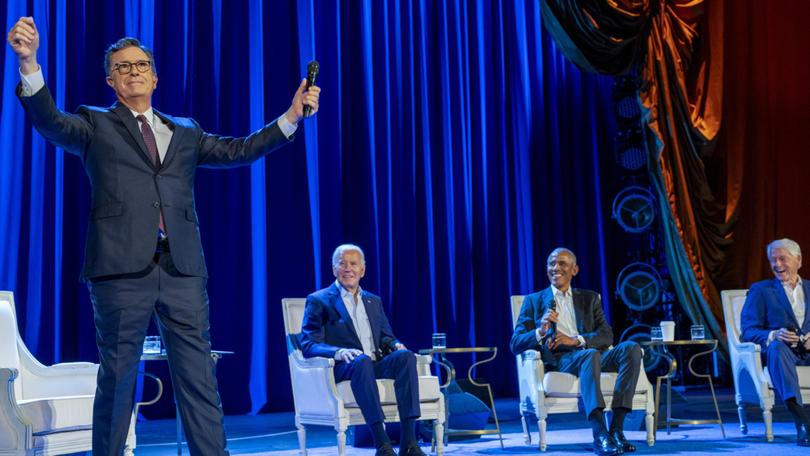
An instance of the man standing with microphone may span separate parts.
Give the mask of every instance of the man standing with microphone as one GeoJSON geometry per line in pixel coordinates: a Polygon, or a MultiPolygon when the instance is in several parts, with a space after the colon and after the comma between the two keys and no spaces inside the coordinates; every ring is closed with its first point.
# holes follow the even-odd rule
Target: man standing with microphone
{"type": "Polygon", "coordinates": [[[209,305],[206,289],[207,274],[199,233],[193,189],[196,168],[247,165],[289,142],[304,116],[305,105],[317,113],[320,89],[302,80],[288,110],[276,120],[242,139],[206,134],[194,119],[168,116],[152,108],[151,99],[159,81],[152,52],[133,38],[123,38],[110,46],[103,57],[107,84],[116,94],[117,102],[108,108],[80,106],[74,115],[62,112],[55,105],[36,59],[40,38],[32,17],[20,18],[8,33],[8,42],[19,59],[21,81],[16,92],[36,131],[55,145],[80,158],[90,180],[92,201],[82,278],[87,281],[93,306],[100,366],[93,415],[93,455],[116,456],[122,453],[130,421],[137,367],[150,318],[154,314],[165,344],[176,398],[192,455],[206,456],[227,454],[222,411],[210,350],[209,305]]]}

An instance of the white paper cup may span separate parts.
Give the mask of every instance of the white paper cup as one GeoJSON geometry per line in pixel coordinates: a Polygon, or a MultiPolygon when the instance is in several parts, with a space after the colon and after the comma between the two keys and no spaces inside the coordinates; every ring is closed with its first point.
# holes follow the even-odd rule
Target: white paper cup
{"type": "Polygon", "coordinates": [[[675,329],[675,322],[671,321],[661,321],[660,325],[662,329],[663,341],[667,342],[670,341],[674,341],[675,329]]]}

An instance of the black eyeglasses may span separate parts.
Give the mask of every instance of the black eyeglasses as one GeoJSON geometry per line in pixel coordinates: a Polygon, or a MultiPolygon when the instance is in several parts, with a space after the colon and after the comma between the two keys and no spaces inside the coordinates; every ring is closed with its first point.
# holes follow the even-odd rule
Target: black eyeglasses
{"type": "Polygon", "coordinates": [[[113,70],[117,70],[121,75],[127,74],[131,72],[134,65],[138,72],[144,73],[150,70],[151,66],[151,62],[146,60],[142,60],[135,62],[124,62],[118,63],[113,66],[113,70]]]}

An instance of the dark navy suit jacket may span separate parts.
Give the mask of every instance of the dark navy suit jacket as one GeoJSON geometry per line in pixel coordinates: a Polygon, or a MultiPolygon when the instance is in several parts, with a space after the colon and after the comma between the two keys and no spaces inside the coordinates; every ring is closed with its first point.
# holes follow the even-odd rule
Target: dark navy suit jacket
{"type": "MultiPolygon", "coordinates": [[[[340,288],[334,282],[331,286],[310,294],[307,298],[300,340],[303,354],[305,358],[318,357],[333,358],[339,348],[354,348],[362,351],[363,348],[347,309],[341,297],[340,288]]],[[[393,334],[391,327],[383,309],[380,297],[364,290],[362,290],[362,300],[368,316],[376,349],[382,354],[396,350],[395,344],[400,343],[393,334]]]]}
{"type": "Polygon", "coordinates": [[[784,328],[790,329],[801,328],[803,334],[810,332],[810,284],[808,280],[802,279],[803,289],[805,296],[805,319],[803,325],[799,325],[781,282],[775,279],[753,283],[748,291],[741,315],[741,341],[750,341],[758,344],[765,348],[769,334],[773,330],[784,328]]]}
{"type": "MultiPolygon", "coordinates": [[[[530,349],[540,351],[544,363],[556,366],[556,359],[546,346],[539,343],[536,338],[535,331],[539,326],[543,315],[550,306],[554,299],[552,288],[550,287],[541,291],[525,296],[510,344],[511,351],[516,355],[530,349]]],[[[612,329],[606,320],[598,293],[589,290],[572,288],[572,297],[576,323],[578,332],[585,340],[587,348],[606,349],[613,343],[612,329]]],[[[557,355],[563,354],[557,351],[557,355]]]]}
{"type": "Polygon", "coordinates": [[[177,269],[185,275],[207,277],[196,213],[193,188],[197,166],[222,167],[247,164],[260,158],[275,148],[289,142],[274,121],[245,138],[222,137],[205,133],[193,119],[168,116],[155,110],[155,114],[167,123],[174,132],[163,162],[158,169],[151,159],[141,136],[138,122],[127,107],[119,102],[108,108],[80,106],[75,115],[58,110],[48,89],[44,87],[31,97],[23,97],[18,85],[18,96],[32,123],[39,133],[53,144],[80,158],[91,183],[91,209],[82,274],[84,279],[143,271],[151,262],[155,252],[159,214],[162,209],[173,261],[177,269]]]}

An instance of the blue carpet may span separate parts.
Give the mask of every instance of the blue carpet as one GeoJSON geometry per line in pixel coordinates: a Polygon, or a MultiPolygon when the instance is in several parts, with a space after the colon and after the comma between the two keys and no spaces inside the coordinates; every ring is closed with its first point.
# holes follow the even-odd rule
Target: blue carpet
{"type": "MultiPolygon", "coordinates": [[[[795,446],[795,429],[789,416],[781,405],[774,409],[774,442],[766,443],[760,410],[752,407],[748,410],[749,432],[747,436],[740,433],[733,391],[721,388],[718,398],[727,438],[723,440],[719,427],[715,425],[694,426],[686,425],[676,428],[668,436],[665,429],[659,429],[656,443],[652,448],[646,445],[640,417],[629,416],[627,435],[638,447],[637,455],[651,454],[707,455],[723,453],[764,456],[768,451],[786,455],[810,453],[795,446]]],[[[298,455],[299,451],[292,413],[277,413],[252,416],[226,416],[226,429],[231,453],[235,455],[298,455]]],[[[516,399],[498,399],[496,403],[504,439],[504,450],[495,435],[466,441],[451,442],[445,449],[446,455],[513,455],[538,454],[536,424],[532,423],[532,445],[524,444],[516,399]]],[[[547,455],[580,454],[592,454],[590,428],[582,413],[553,415],[548,419],[547,455]]],[[[174,420],[154,420],[138,423],[138,441],[136,456],[177,455],[174,420]]],[[[712,417],[714,410],[707,392],[699,389],[690,389],[685,400],[681,395],[673,395],[673,416],[696,419],[712,417]]],[[[337,455],[335,431],[328,427],[308,427],[307,444],[310,455],[337,455]]],[[[374,455],[373,450],[348,447],[347,455],[374,455]]],[[[423,451],[428,452],[431,445],[423,444],[423,451]]],[[[183,454],[189,454],[184,444],[183,454]]]]}

